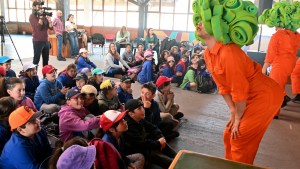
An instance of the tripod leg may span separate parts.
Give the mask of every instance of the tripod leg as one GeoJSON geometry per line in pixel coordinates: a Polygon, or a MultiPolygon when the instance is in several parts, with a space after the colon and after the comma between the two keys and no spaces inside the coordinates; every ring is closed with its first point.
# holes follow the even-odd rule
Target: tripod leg
{"type": "MultiPolygon", "coordinates": [[[[23,66],[23,64],[18,52],[14,43],[9,32],[7,28],[7,24],[6,26],[5,22],[3,22],[2,27],[3,28],[5,28],[6,31],[9,36],[10,39],[13,45],[18,57],[20,61],[22,66],[23,66]]],[[[2,29],[2,33],[4,30],[4,29],[2,29]]],[[[3,53],[3,48],[2,51],[3,53]]]]}

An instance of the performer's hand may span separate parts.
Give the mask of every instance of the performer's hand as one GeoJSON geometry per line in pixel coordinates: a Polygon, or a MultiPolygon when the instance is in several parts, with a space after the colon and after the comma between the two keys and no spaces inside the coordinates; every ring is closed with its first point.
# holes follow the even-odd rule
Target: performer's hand
{"type": "Polygon", "coordinates": [[[239,128],[240,120],[239,119],[235,119],[234,122],[233,127],[232,125],[231,133],[232,139],[237,139],[240,134],[239,132],[239,128]]]}
{"type": "Polygon", "coordinates": [[[232,112],[231,115],[229,119],[229,121],[228,121],[226,126],[228,127],[230,132],[231,132],[233,124],[234,124],[235,118],[232,112]]]}

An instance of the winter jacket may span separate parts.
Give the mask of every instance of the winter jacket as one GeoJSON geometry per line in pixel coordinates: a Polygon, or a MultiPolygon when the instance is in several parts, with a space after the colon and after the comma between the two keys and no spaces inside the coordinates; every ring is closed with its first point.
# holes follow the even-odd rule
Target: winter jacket
{"type": "Polygon", "coordinates": [[[33,140],[21,135],[18,133],[12,133],[11,137],[4,147],[2,154],[0,158],[0,168],[11,169],[39,169],[40,164],[48,157],[52,155],[52,148],[50,147],[46,132],[42,129],[41,131],[35,134],[35,139],[33,140]]]}
{"type": "Polygon", "coordinates": [[[38,76],[34,76],[31,78],[25,76],[21,76],[20,79],[22,79],[25,83],[25,96],[32,98],[33,98],[36,92],[36,90],[40,83],[38,76]]]}
{"type": "Polygon", "coordinates": [[[45,79],[40,83],[40,84],[37,89],[34,98],[34,103],[37,109],[40,110],[40,108],[43,103],[50,104],[56,104],[62,99],[64,99],[64,95],[59,91],[62,89],[62,85],[59,81],[55,80],[54,82],[51,82],[45,79]]]}
{"type": "Polygon", "coordinates": [[[128,156],[128,154],[140,153],[144,154],[150,150],[159,150],[161,147],[160,142],[157,140],[163,136],[161,132],[156,126],[145,120],[141,120],[140,122],[137,122],[128,115],[127,116],[126,114],[125,119],[127,122],[128,127],[128,131],[124,133],[125,145],[125,152],[128,156]]]}
{"type": "Polygon", "coordinates": [[[86,58],[85,58],[81,56],[79,56],[79,57],[76,64],[77,70],[77,72],[82,72],[80,71],[84,68],[87,68],[91,70],[92,68],[96,68],[97,66],[91,61],[86,58]]]}
{"type": "Polygon", "coordinates": [[[90,113],[87,109],[83,108],[79,109],[79,110],[72,107],[66,104],[61,107],[61,109],[58,113],[59,118],[59,122],[60,136],[62,141],[65,142],[72,138],[77,134],[75,133],[91,130],[95,128],[99,128],[99,122],[100,118],[98,117],[94,117],[87,120],[83,119],[90,113]]]}
{"type": "Polygon", "coordinates": [[[9,139],[10,139],[12,132],[10,131],[10,127],[8,121],[0,121],[0,156],[2,151],[4,147],[4,146],[9,139]]]}
{"type": "Polygon", "coordinates": [[[101,113],[102,115],[105,111],[110,110],[117,110],[121,108],[121,104],[117,96],[116,96],[112,99],[111,100],[109,99],[101,92],[98,96],[98,101],[100,114],[101,113]]]}
{"type": "Polygon", "coordinates": [[[123,90],[121,86],[120,85],[117,89],[118,93],[118,98],[121,103],[125,103],[129,100],[133,99],[133,95],[129,93],[128,92],[123,90]]]}
{"type": "Polygon", "coordinates": [[[152,81],[154,81],[153,67],[152,66],[153,62],[151,60],[147,60],[143,63],[142,68],[139,74],[138,75],[138,81],[142,84],[152,81]]]}
{"type": "Polygon", "coordinates": [[[107,53],[107,55],[105,57],[105,64],[104,71],[107,72],[108,72],[110,68],[119,68],[126,67],[127,69],[131,69],[130,68],[126,62],[122,59],[122,58],[121,56],[118,64],[115,64],[114,62],[115,58],[113,57],[111,53],[107,53]]]}
{"type": "MultiPolygon", "coordinates": [[[[160,115],[161,109],[160,111],[159,106],[157,102],[153,99],[151,101],[151,107],[149,108],[145,108],[144,106],[145,112],[145,120],[157,126],[159,126],[161,122],[161,118],[160,115]]],[[[141,98],[137,98],[140,100],[141,100],[141,98]]]]}
{"type": "Polygon", "coordinates": [[[37,111],[37,110],[34,104],[31,99],[27,97],[23,97],[22,101],[18,104],[18,107],[25,106],[29,107],[30,108],[35,112],[37,111]]]}
{"type": "Polygon", "coordinates": [[[184,75],[186,73],[187,69],[186,63],[181,61],[180,60],[176,66],[175,66],[174,70],[175,74],[176,72],[180,72],[184,75]]]}
{"type": "Polygon", "coordinates": [[[73,80],[75,79],[69,76],[68,75],[66,72],[62,72],[57,78],[57,80],[61,82],[62,86],[69,88],[71,88],[75,86],[76,86],[76,80],[73,80]]]}
{"type": "Polygon", "coordinates": [[[12,70],[11,69],[7,71],[6,72],[6,77],[8,78],[12,77],[16,77],[16,73],[12,70]]]}
{"type": "Polygon", "coordinates": [[[172,68],[168,66],[166,66],[162,71],[162,75],[167,77],[170,78],[176,78],[176,74],[174,73],[173,68],[172,68]]]}

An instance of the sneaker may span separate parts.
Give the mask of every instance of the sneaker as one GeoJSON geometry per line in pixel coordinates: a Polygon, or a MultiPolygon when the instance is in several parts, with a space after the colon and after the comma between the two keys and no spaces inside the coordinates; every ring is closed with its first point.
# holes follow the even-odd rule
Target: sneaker
{"type": "Polygon", "coordinates": [[[62,57],[58,57],[57,60],[60,61],[66,61],[66,59],[62,57]]]}
{"type": "Polygon", "coordinates": [[[279,116],[274,116],[273,120],[274,119],[279,119],[279,116]]]}
{"type": "Polygon", "coordinates": [[[173,116],[174,118],[178,120],[184,116],[185,115],[181,112],[177,112],[177,114],[173,116]]]}
{"type": "Polygon", "coordinates": [[[298,94],[295,96],[296,97],[291,100],[296,103],[300,103],[300,94],[298,94]]]}

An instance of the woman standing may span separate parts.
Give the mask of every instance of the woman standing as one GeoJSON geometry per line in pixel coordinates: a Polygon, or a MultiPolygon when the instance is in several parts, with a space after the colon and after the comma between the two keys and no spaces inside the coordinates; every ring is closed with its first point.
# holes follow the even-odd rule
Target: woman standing
{"type": "Polygon", "coordinates": [[[73,14],[69,14],[66,22],[65,25],[66,28],[65,28],[68,33],[69,37],[70,44],[72,56],[70,57],[75,58],[78,54],[79,49],[78,45],[77,30],[77,26],[74,21],[74,16],[73,14]]]}

